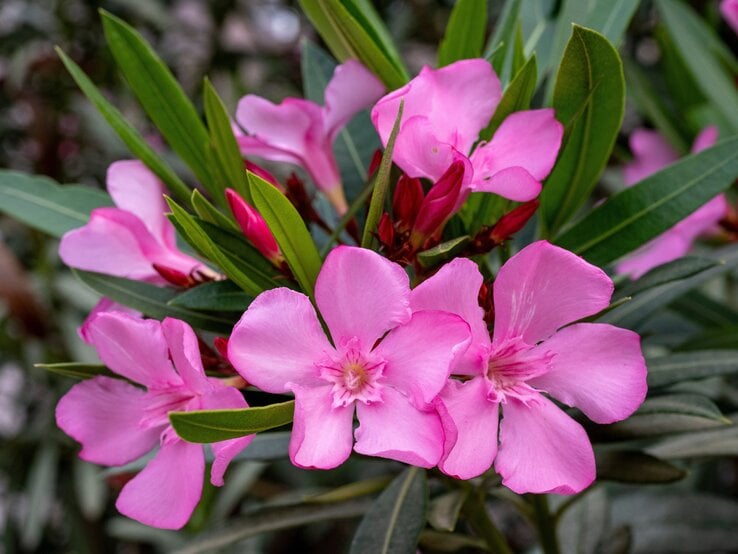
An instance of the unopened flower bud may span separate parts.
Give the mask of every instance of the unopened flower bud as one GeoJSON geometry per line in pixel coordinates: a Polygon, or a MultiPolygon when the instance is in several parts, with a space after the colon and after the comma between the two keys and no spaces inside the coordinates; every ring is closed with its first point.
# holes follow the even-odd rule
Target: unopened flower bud
{"type": "Polygon", "coordinates": [[[411,244],[416,248],[420,247],[426,238],[432,235],[443,226],[448,219],[453,215],[457,205],[464,177],[465,167],[463,161],[454,161],[440,179],[436,182],[428,193],[421,205],[414,225],[411,237],[411,244]]]}
{"type": "Polygon", "coordinates": [[[373,154],[367,172],[367,178],[372,178],[377,171],[381,162],[383,155],[383,151],[378,147],[373,154]]]}
{"type": "Polygon", "coordinates": [[[227,200],[233,214],[245,237],[268,259],[278,266],[280,265],[283,259],[278,245],[274,237],[262,216],[232,189],[228,188],[225,192],[227,200]]]}
{"type": "Polygon", "coordinates": [[[499,221],[495,224],[490,235],[493,240],[498,243],[504,242],[511,236],[522,229],[534,214],[540,203],[538,199],[534,199],[519,206],[501,217],[499,221]]]}
{"type": "Polygon", "coordinates": [[[275,176],[265,169],[258,165],[247,160],[244,160],[244,164],[246,169],[250,172],[256,175],[265,181],[271,184],[281,191],[285,190],[284,186],[277,180],[275,176]]]}
{"type": "Polygon", "coordinates": [[[394,245],[395,232],[393,224],[388,214],[384,212],[378,225],[377,234],[380,242],[386,247],[390,248],[394,245]]]}
{"type": "Polygon", "coordinates": [[[186,274],[176,269],[159,264],[153,263],[152,266],[155,271],[164,279],[171,284],[179,287],[188,288],[196,284],[196,282],[191,275],[186,274]]]}
{"type": "Polygon", "coordinates": [[[404,174],[399,179],[396,186],[393,201],[393,214],[399,228],[403,230],[410,230],[414,225],[425,195],[419,179],[415,178],[410,178],[404,174]]]}

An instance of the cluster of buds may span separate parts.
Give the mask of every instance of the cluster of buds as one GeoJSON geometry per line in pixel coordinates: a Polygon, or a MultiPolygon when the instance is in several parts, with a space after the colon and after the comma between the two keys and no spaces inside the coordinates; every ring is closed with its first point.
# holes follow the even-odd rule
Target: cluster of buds
{"type": "Polygon", "coordinates": [[[445,224],[458,209],[461,198],[465,167],[463,162],[455,160],[426,195],[419,180],[402,175],[396,185],[392,208],[394,219],[384,212],[378,227],[378,238],[387,257],[396,261],[410,263],[415,253],[422,249],[429,248],[438,243],[445,224]]]}
{"type": "Polygon", "coordinates": [[[539,200],[535,199],[522,204],[501,217],[494,225],[484,227],[477,233],[463,252],[464,257],[488,252],[501,245],[513,235],[521,230],[527,223],[535,213],[539,205],[539,200]]]}

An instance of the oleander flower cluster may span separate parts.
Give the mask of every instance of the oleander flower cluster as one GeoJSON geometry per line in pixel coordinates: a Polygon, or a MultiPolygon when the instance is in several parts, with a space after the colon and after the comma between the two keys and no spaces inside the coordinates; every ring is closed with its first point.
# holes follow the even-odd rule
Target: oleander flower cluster
{"type": "MultiPolygon", "coordinates": [[[[79,331],[111,373],[77,383],[60,401],[55,413],[59,427],[82,446],[79,457],[98,464],[118,467],[155,452],[144,468],[122,488],[116,504],[120,513],[151,526],[178,530],[188,522],[201,496],[207,463],[212,485],[222,485],[228,464],[251,444],[254,433],[204,446],[185,441],[174,429],[168,414],[221,410],[250,410],[247,401],[256,390],[276,403],[294,399],[288,456],[298,468],[326,470],[340,466],[354,453],[437,470],[452,478],[466,480],[494,473],[515,493],[577,494],[596,479],[595,455],[585,425],[615,423],[632,415],[646,398],[646,367],[638,333],[596,320],[611,304],[614,286],[606,271],[550,241],[518,238],[538,208],[539,196],[563,146],[564,128],[553,108],[513,111],[489,125],[503,98],[500,80],[487,60],[471,58],[436,69],[426,67],[406,85],[392,92],[355,59],[338,66],[327,86],[323,105],[291,97],[277,104],[250,94],[239,102],[232,129],[250,177],[289,204],[305,223],[323,229],[343,223],[346,231],[335,233],[310,288],[294,263],[295,245],[283,237],[307,231],[276,226],[273,213],[260,212],[254,197],[231,183],[212,204],[228,207],[215,218],[200,210],[192,221],[230,222],[221,235],[242,243],[274,285],[254,294],[226,337],[213,337],[176,318],[153,319],[150,313],[103,298],[79,331]],[[378,139],[388,150],[395,130],[389,200],[363,241],[353,230],[372,214],[350,208],[332,145],[354,115],[368,109],[378,139]],[[445,251],[442,244],[481,193],[502,206],[500,215],[445,251]],[[276,175],[287,166],[303,170],[284,181],[250,158],[269,161],[276,175]],[[324,195],[336,218],[329,220],[312,205],[324,195]],[[498,263],[489,263],[488,253],[499,253],[498,263]]],[[[238,249],[226,250],[227,265],[176,242],[162,181],[140,161],[118,161],[109,167],[106,186],[116,206],[94,210],[87,224],[64,235],[59,254],[68,266],[186,292],[229,279],[232,264],[239,264],[238,249]]],[[[686,252],[699,234],[710,231],[728,208],[721,195],[617,266],[617,271],[635,277],[686,252]]],[[[633,184],[679,157],[655,133],[640,129],[630,139],[636,159],[625,168],[627,184],[633,184]]],[[[713,129],[696,140],[695,151],[715,141],[713,129]]]]}

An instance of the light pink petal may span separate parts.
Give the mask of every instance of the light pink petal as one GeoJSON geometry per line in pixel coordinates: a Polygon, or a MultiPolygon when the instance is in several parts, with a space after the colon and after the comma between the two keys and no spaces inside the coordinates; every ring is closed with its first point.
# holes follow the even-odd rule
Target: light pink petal
{"type": "MultiPolygon", "coordinates": [[[[62,238],[59,248],[59,254],[63,262],[70,267],[140,280],[159,279],[158,273],[154,269],[141,247],[136,234],[126,223],[136,225],[145,233],[144,225],[132,215],[115,208],[100,208],[93,211],[87,224],[80,228],[67,232],[62,238]]],[[[152,242],[155,238],[149,237],[152,242]]]]}
{"type": "Polygon", "coordinates": [[[88,329],[91,344],[95,347],[103,363],[116,373],[133,381],[144,385],[151,389],[181,385],[181,379],[175,372],[170,362],[167,345],[159,322],[155,320],[138,318],[119,312],[106,312],[98,315],[91,323],[88,329]]]}
{"type": "Polygon", "coordinates": [[[519,494],[534,493],[576,494],[591,484],[596,475],[594,455],[588,436],[582,427],[549,400],[539,395],[527,399],[527,405],[515,398],[508,397],[502,409],[503,417],[500,427],[500,443],[494,469],[502,476],[504,485],[519,494]]]}
{"type": "Polygon", "coordinates": [[[422,311],[414,313],[410,321],[393,329],[374,350],[386,363],[381,381],[401,391],[419,408],[425,407],[440,393],[457,361],[466,350],[471,338],[468,324],[458,315],[437,311],[422,311]]]}
{"type": "Polygon", "coordinates": [[[472,341],[454,369],[453,373],[469,375],[477,374],[483,369],[484,355],[490,343],[489,333],[484,318],[484,311],[479,305],[478,296],[483,280],[477,264],[467,258],[457,258],[442,267],[437,273],[412,290],[410,298],[411,308],[414,312],[424,310],[439,310],[448,312],[461,316],[471,328],[472,341]]]}
{"type": "Polygon", "coordinates": [[[441,400],[446,409],[441,415],[445,426],[452,425],[456,435],[456,442],[446,443],[443,459],[439,464],[440,471],[459,479],[470,479],[480,475],[490,468],[497,453],[498,439],[499,404],[488,399],[488,383],[484,377],[477,377],[464,383],[451,379],[441,393],[441,400]]]}
{"type": "Polygon", "coordinates": [[[737,35],[738,33],[738,0],[722,0],[720,7],[720,11],[723,17],[737,35]]]}
{"type": "Polygon", "coordinates": [[[295,409],[293,426],[289,449],[290,457],[294,465],[307,469],[332,469],[343,463],[350,455],[353,442],[352,430],[354,409],[353,405],[334,407],[331,386],[306,387],[295,385],[293,389],[295,394],[295,409]]]}
{"type": "Polygon", "coordinates": [[[167,192],[163,184],[154,173],[138,160],[127,160],[113,163],[108,167],[106,184],[107,188],[117,207],[133,214],[141,220],[152,235],[158,239],[160,243],[174,249],[176,247],[174,227],[165,216],[169,209],[163,197],[167,192]]]}
{"type": "Polygon", "coordinates": [[[60,400],[56,408],[56,424],[67,434],[83,445],[79,455],[84,460],[104,465],[121,465],[131,462],[148,452],[156,445],[161,429],[144,429],[139,426],[139,422],[144,416],[147,405],[144,391],[122,380],[99,376],[81,382],[72,387],[60,400]]]}
{"type": "Polygon", "coordinates": [[[165,318],[161,325],[162,331],[169,349],[170,355],[176,369],[185,384],[192,392],[201,394],[212,390],[213,386],[207,379],[203,366],[197,337],[191,327],[183,321],[172,318],[165,318]]]}
{"type": "Polygon", "coordinates": [[[521,337],[526,344],[533,345],[548,337],[564,325],[594,314],[607,307],[613,291],[613,283],[602,270],[570,252],[545,241],[538,241],[523,249],[502,266],[494,282],[495,324],[493,342],[500,342],[508,338],[521,337]]]}
{"type": "Polygon", "coordinates": [[[674,229],[687,239],[693,241],[703,234],[717,231],[719,222],[726,214],[729,207],[725,195],[720,194],[705,204],[676,225],[674,229]]]}
{"type": "Polygon", "coordinates": [[[684,256],[691,249],[691,240],[672,228],[638,249],[626,257],[615,266],[617,275],[629,275],[631,279],[637,279],[655,267],[684,256]]]}
{"type": "Polygon", "coordinates": [[[83,323],[78,329],[78,335],[85,343],[90,344],[89,327],[92,321],[96,318],[98,314],[106,312],[120,312],[128,314],[135,317],[143,317],[141,313],[126,306],[117,303],[106,297],[102,297],[86,317],[83,323]]]}
{"type": "Polygon", "coordinates": [[[254,156],[273,161],[289,163],[300,166],[304,165],[304,161],[301,155],[290,152],[271,146],[266,142],[259,138],[241,134],[236,137],[242,155],[254,156]]]}
{"type": "Polygon", "coordinates": [[[490,180],[499,172],[508,168],[517,167],[525,169],[535,181],[541,181],[549,175],[557,158],[563,135],[563,125],[554,118],[554,109],[540,109],[513,113],[504,120],[488,143],[478,146],[471,157],[474,168],[474,182],[480,188],[484,181],[490,180]]]}
{"type": "Polygon", "coordinates": [[[124,515],[149,526],[166,529],[180,529],[187,523],[201,497],[203,484],[204,458],[202,446],[179,440],[175,440],[163,445],[157,454],[140,473],[124,486],[116,502],[116,508],[124,515]]]}
{"type": "MultiPolygon", "coordinates": [[[[254,434],[234,439],[212,443],[211,448],[215,457],[211,469],[211,483],[216,486],[221,486],[225,483],[223,477],[232,459],[249,445],[256,435],[254,434]]],[[[236,409],[247,408],[248,405],[240,391],[232,387],[219,387],[201,398],[201,409],[206,410],[229,409],[236,409]]]]}
{"type": "Polygon", "coordinates": [[[382,398],[381,402],[367,404],[357,403],[357,413],[360,424],[355,433],[356,438],[355,451],[362,454],[392,459],[420,467],[429,468],[435,466],[439,461],[443,453],[444,434],[439,415],[435,409],[419,410],[401,393],[390,387],[384,387],[381,392],[382,398]]]}
{"type": "Polygon", "coordinates": [[[691,150],[692,153],[697,153],[714,145],[718,139],[719,131],[716,126],[708,126],[701,130],[701,131],[694,140],[691,150]]]}
{"type": "Polygon", "coordinates": [[[477,179],[477,174],[475,169],[475,179],[470,185],[470,190],[474,192],[481,192],[494,193],[510,200],[521,202],[526,202],[535,198],[539,195],[542,187],[541,183],[532,176],[526,169],[517,166],[503,169],[485,179],[477,179]]]}
{"type": "Polygon", "coordinates": [[[409,304],[409,279],[402,267],[368,249],[342,246],[332,250],[326,259],[316,282],[315,291],[316,304],[328,327],[337,346],[343,339],[358,338],[364,349],[371,349],[375,342],[389,330],[409,320],[411,315],[409,304]]]}
{"type": "Polygon", "coordinates": [[[384,94],[385,88],[381,81],[356,60],[348,60],[342,64],[336,67],[332,78],[325,90],[324,126],[328,135],[332,138],[358,113],[374,104],[384,94]]]}
{"type": "Polygon", "coordinates": [[[432,123],[428,118],[421,116],[415,116],[408,119],[404,114],[402,132],[398,135],[393,152],[393,161],[409,176],[414,178],[425,177],[434,181],[438,180],[460,154],[452,144],[440,141],[435,137],[435,130],[432,123]]]}
{"type": "MultiPolygon", "coordinates": [[[[470,59],[456,62],[437,70],[424,67],[420,74],[404,87],[381,98],[372,111],[372,120],[385,146],[396,118],[401,100],[405,99],[403,121],[407,121],[416,116],[426,117],[431,124],[436,142],[450,145],[463,154],[468,154],[480,131],[488,124],[501,97],[500,81],[488,61],[480,59],[470,59]]],[[[407,133],[403,124],[399,135],[407,133]]]]}
{"type": "Polygon", "coordinates": [[[307,384],[316,384],[320,382],[316,363],[324,359],[327,353],[333,350],[322,329],[310,300],[304,295],[286,288],[279,288],[263,292],[254,300],[235,327],[228,343],[228,358],[238,372],[250,383],[267,392],[282,393],[289,391],[288,383],[307,384]]]}
{"type": "Polygon", "coordinates": [[[629,144],[634,156],[633,160],[623,167],[625,185],[632,185],[669,165],[678,159],[679,155],[658,132],[642,128],[638,128],[632,133],[629,140],[629,144]]]}
{"type": "Polygon", "coordinates": [[[563,328],[535,349],[555,353],[548,372],[532,379],[527,383],[565,403],[578,408],[593,421],[604,424],[622,420],[629,416],[643,403],[647,390],[646,377],[648,371],[641,351],[639,335],[632,331],[606,324],[582,323],[563,328]]]}

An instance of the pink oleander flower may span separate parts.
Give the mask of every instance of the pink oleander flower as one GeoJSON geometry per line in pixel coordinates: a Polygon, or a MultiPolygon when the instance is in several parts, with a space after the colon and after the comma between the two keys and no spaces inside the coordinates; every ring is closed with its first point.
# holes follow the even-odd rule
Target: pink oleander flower
{"type": "Polygon", "coordinates": [[[235,190],[227,188],[225,192],[226,198],[230,208],[236,220],[244,235],[264,257],[273,262],[275,265],[279,266],[284,262],[284,258],[278,245],[272,233],[263,217],[238,194],[235,190]]]}
{"type": "Polygon", "coordinates": [[[493,463],[505,486],[518,493],[543,493],[574,494],[586,488],[595,478],[595,462],[592,447],[584,428],[549,399],[548,395],[569,406],[575,406],[596,423],[611,423],[628,417],[643,402],[646,392],[646,369],[637,333],[607,324],[572,323],[608,307],[614,284],[603,271],[562,248],[540,241],[527,246],[502,266],[493,284],[494,330],[490,338],[477,298],[483,279],[475,263],[467,259],[457,258],[411,292],[412,310],[442,310],[461,315],[470,325],[473,340],[455,371],[466,380],[450,380],[440,395],[447,440],[439,468],[446,474],[465,480],[487,471],[493,463]]]}
{"type": "MultiPolygon", "coordinates": [[[[715,229],[718,223],[726,214],[728,207],[725,196],[721,194],[708,202],[670,229],[626,257],[616,265],[616,272],[636,279],[655,267],[679,258],[687,254],[698,237],[715,229]]],[[[630,146],[635,158],[623,168],[625,184],[630,186],[671,164],[679,159],[679,155],[657,131],[639,128],[630,135],[630,146]]],[[[696,153],[713,145],[717,139],[718,131],[716,127],[711,126],[705,128],[695,139],[692,148],[692,153],[696,153]]]]}
{"type": "MultiPolygon", "coordinates": [[[[187,523],[202,493],[205,459],[202,445],[182,441],[169,424],[167,412],[212,409],[246,408],[247,404],[239,391],[205,375],[196,336],[186,323],[169,317],[162,322],[140,319],[118,312],[100,313],[88,326],[87,332],[102,361],[114,372],[127,380],[99,376],[78,383],[61,399],[56,409],[57,424],[67,434],[83,445],[79,456],[86,461],[108,466],[120,466],[137,459],[159,445],[159,451],[141,472],[124,486],[115,506],[122,514],[150,526],[177,530],[187,523]]],[[[223,485],[223,476],[231,459],[251,442],[253,435],[211,444],[215,458],[211,471],[211,482],[217,486],[223,485]]]]}
{"type": "Polygon", "coordinates": [[[100,208],[93,210],[87,224],[66,233],[62,238],[59,249],[60,258],[70,267],[159,284],[164,284],[168,282],[155,267],[188,277],[198,272],[213,273],[197,260],[182,253],[176,246],[175,230],[164,214],[169,211],[164,198],[166,191],[162,182],[141,162],[130,160],[115,162],[109,167],[107,175],[107,189],[116,205],[116,208],[100,208]]]}
{"type": "Polygon", "coordinates": [[[338,466],[348,458],[352,449],[362,454],[384,457],[427,468],[437,464],[443,452],[444,435],[440,418],[433,403],[446,381],[455,361],[463,352],[469,341],[469,326],[458,316],[436,311],[421,311],[411,314],[409,279],[402,267],[369,250],[345,246],[334,249],[328,256],[316,282],[315,301],[332,339],[327,339],[309,297],[282,287],[264,292],[255,299],[236,326],[228,342],[228,358],[239,373],[250,383],[268,392],[283,394],[293,391],[296,403],[293,428],[289,450],[292,462],[299,467],[329,469],[338,466]],[[354,412],[360,423],[353,439],[354,412]]]}
{"type": "Polygon", "coordinates": [[[502,123],[489,142],[480,143],[472,150],[482,130],[488,125],[501,98],[500,82],[491,65],[484,59],[471,59],[457,62],[436,70],[424,67],[418,76],[403,87],[384,96],[372,109],[371,118],[382,140],[386,145],[399,109],[400,102],[404,99],[403,117],[392,158],[410,177],[424,177],[437,181],[454,160],[469,158],[472,169],[465,177],[465,192],[491,192],[516,201],[529,201],[540,193],[542,180],[549,174],[556,160],[563,134],[563,126],[556,120],[552,109],[522,111],[510,115],[502,123]]]}
{"type": "Polygon", "coordinates": [[[316,186],[323,191],[340,214],[346,213],[347,208],[338,167],[332,149],[333,143],[339,132],[357,113],[373,104],[386,91],[381,82],[358,61],[349,60],[337,67],[325,90],[325,106],[320,106],[314,102],[299,98],[287,98],[278,105],[256,95],[248,95],[241,99],[237,107],[236,121],[248,134],[236,133],[242,153],[280,162],[292,163],[305,169],[310,175],[316,186]]]}
{"type": "Polygon", "coordinates": [[[720,11],[723,17],[737,35],[738,33],[738,0],[723,0],[720,4],[720,11]]]}

